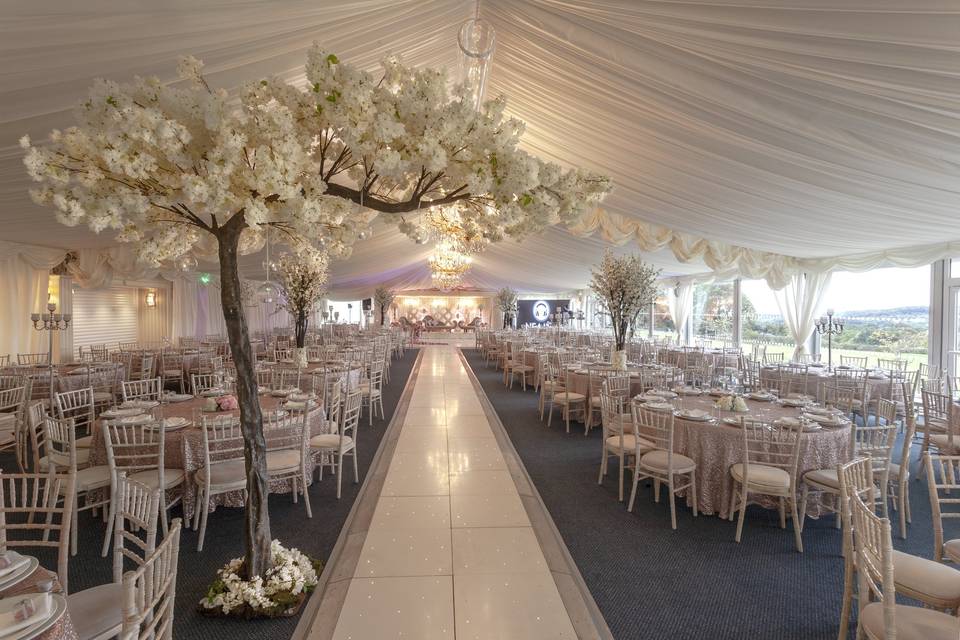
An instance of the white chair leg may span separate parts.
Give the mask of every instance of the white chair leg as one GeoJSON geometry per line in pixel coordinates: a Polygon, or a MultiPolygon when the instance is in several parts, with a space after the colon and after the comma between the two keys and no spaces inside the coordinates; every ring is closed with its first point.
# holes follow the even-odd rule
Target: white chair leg
{"type": "Polygon", "coordinates": [[[741,540],[743,526],[745,518],[745,514],[747,503],[747,492],[745,484],[741,489],[740,504],[735,540],[738,544],[741,540]]]}
{"type": "Polygon", "coordinates": [[[795,497],[789,499],[791,506],[794,525],[795,540],[797,549],[797,551],[803,553],[802,532],[799,523],[798,506],[795,497]]]}
{"type": "Polygon", "coordinates": [[[356,451],[355,447],[351,454],[353,464],[354,476],[354,482],[355,484],[359,482],[358,465],[356,451]]]}
{"type": "Polygon", "coordinates": [[[673,475],[671,473],[671,476],[668,480],[668,490],[671,514],[671,523],[673,531],[677,529],[676,512],[676,503],[674,489],[673,475]]]}
{"type": "Polygon", "coordinates": [[[696,490],[696,472],[695,470],[690,473],[691,486],[690,487],[693,513],[694,517],[698,517],[698,498],[696,490]]]}
{"type": "Polygon", "coordinates": [[[628,504],[628,512],[632,512],[634,504],[639,481],[639,464],[635,462],[635,470],[633,475],[633,479],[631,492],[630,497],[628,504]]]}
{"type": "Polygon", "coordinates": [[[624,465],[625,457],[622,450],[618,458],[619,462],[619,467],[618,478],[619,482],[618,499],[622,503],[624,499],[624,465]]]}
{"type": "Polygon", "coordinates": [[[207,524],[209,510],[206,503],[208,500],[204,493],[205,501],[198,507],[202,510],[201,517],[200,532],[199,532],[197,552],[203,551],[203,546],[207,524]]]}
{"type": "Polygon", "coordinates": [[[108,524],[102,549],[101,557],[107,557],[112,537],[113,528],[112,524],[115,518],[115,497],[113,493],[113,486],[111,485],[110,507],[109,508],[108,524]]]}
{"type": "Polygon", "coordinates": [[[809,489],[807,485],[804,485],[800,501],[801,510],[800,521],[800,529],[802,533],[805,523],[805,518],[809,489]]]}
{"type": "Polygon", "coordinates": [[[337,499],[341,499],[342,473],[342,452],[338,452],[337,466],[336,470],[337,482],[337,499]]]}

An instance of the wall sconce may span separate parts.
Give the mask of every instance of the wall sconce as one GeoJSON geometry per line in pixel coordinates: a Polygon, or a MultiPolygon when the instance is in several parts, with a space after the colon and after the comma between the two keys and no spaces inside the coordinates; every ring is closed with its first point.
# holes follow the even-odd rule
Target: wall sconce
{"type": "Polygon", "coordinates": [[[157,303],[156,296],[156,289],[149,289],[146,294],[145,301],[146,306],[151,308],[155,307],[157,303]]]}

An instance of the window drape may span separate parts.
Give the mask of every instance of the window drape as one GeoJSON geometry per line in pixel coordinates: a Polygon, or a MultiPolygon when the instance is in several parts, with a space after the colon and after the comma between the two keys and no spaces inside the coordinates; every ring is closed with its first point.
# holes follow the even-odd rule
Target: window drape
{"type": "Polygon", "coordinates": [[[691,282],[684,282],[669,291],[667,296],[669,313],[677,332],[678,342],[684,342],[684,336],[685,328],[691,312],[693,304],[693,292],[694,284],[691,282]]]}
{"type": "Polygon", "coordinates": [[[33,329],[29,314],[46,312],[49,271],[63,260],[65,252],[61,250],[30,246],[0,241],[0,355],[10,354],[12,363],[17,361],[16,354],[47,352],[46,333],[33,329]]]}
{"type": "Polygon", "coordinates": [[[798,274],[793,276],[787,286],[778,291],[774,291],[775,298],[786,326],[794,340],[795,346],[793,358],[806,353],[806,342],[814,329],[815,315],[823,295],[828,287],[831,279],[831,273],[819,273],[798,274]]]}

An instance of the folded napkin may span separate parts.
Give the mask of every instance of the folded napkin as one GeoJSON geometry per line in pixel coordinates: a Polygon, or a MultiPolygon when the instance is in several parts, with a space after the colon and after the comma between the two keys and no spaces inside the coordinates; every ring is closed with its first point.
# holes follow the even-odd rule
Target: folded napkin
{"type": "Polygon", "coordinates": [[[29,558],[14,551],[7,551],[0,554],[0,579],[23,567],[25,565],[29,563],[29,558]]]}
{"type": "Polygon", "coordinates": [[[10,636],[18,631],[46,620],[52,613],[52,601],[49,593],[35,593],[13,598],[0,599],[0,638],[10,636]]]}

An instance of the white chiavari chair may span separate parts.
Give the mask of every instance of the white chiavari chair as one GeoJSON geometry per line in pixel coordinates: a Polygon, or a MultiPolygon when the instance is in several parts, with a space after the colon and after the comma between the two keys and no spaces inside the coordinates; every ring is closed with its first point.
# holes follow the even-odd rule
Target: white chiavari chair
{"type": "Polygon", "coordinates": [[[68,593],[68,577],[69,545],[76,481],[73,474],[58,474],[51,468],[49,472],[12,474],[0,472],[0,554],[11,548],[21,548],[36,547],[57,549],[57,574],[64,593],[68,593]]]}
{"type": "Polygon", "coordinates": [[[195,485],[194,530],[199,529],[197,552],[202,551],[207,524],[210,501],[214,496],[244,489],[246,485],[246,473],[244,453],[244,440],[239,419],[234,416],[203,417],[201,432],[204,464],[194,475],[193,480],[195,485]]]}
{"type": "Polygon", "coordinates": [[[155,378],[130,381],[122,381],[121,386],[122,398],[124,402],[141,401],[151,401],[160,402],[162,394],[162,384],[160,376],[155,378]]]}
{"type": "Polygon", "coordinates": [[[125,575],[123,579],[123,620],[119,636],[120,640],[173,640],[173,622],[176,594],[176,583],[179,552],[181,521],[177,518],[171,525],[170,530],[163,541],[138,569],[125,575]]]}
{"type": "Polygon", "coordinates": [[[633,412],[634,429],[638,450],[628,510],[632,512],[640,479],[651,479],[654,483],[655,499],[659,503],[661,483],[667,485],[670,504],[672,529],[677,530],[676,513],[676,494],[681,491],[689,490],[693,497],[693,515],[697,517],[696,470],[696,463],[690,458],[674,451],[674,416],[672,411],[659,411],[647,408],[636,402],[633,412]],[[653,447],[640,456],[643,440],[652,443],[653,447]]]}
{"type": "Polygon", "coordinates": [[[729,515],[730,520],[739,512],[735,541],[740,542],[750,493],[773,496],[779,499],[781,528],[786,528],[786,508],[788,503],[792,517],[797,551],[802,553],[801,521],[798,511],[797,498],[797,472],[801,432],[781,423],[768,424],[761,421],[741,418],[743,462],[733,465],[730,470],[733,481],[729,515]]]}
{"type": "Polygon", "coordinates": [[[264,437],[267,449],[266,458],[266,467],[269,480],[286,480],[291,482],[293,502],[297,503],[299,494],[303,494],[307,516],[311,519],[312,513],[308,489],[310,482],[311,459],[309,450],[310,434],[307,405],[302,409],[290,409],[289,416],[263,424],[264,437]]]}
{"type": "Polygon", "coordinates": [[[337,498],[341,498],[341,490],[343,470],[343,456],[351,456],[353,463],[355,483],[359,481],[357,462],[356,440],[361,408],[361,393],[357,390],[347,393],[342,412],[342,419],[337,433],[321,434],[312,437],[309,441],[310,449],[335,459],[330,461],[335,468],[337,479],[337,498]]]}
{"type": "Polygon", "coordinates": [[[224,383],[221,375],[212,373],[207,374],[193,374],[191,377],[191,391],[194,396],[199,396],[206,392],[223,389],[224,383]]]}
{"type": "Polygon", "coordinates": [[[628,468],[633,469],[638,456],[654,448],[654,444],[647,440],[635,437],[633,425],[635,413],[626,413],[628,400],[621,396],[611,394],[601,389],[600,401],[603,450],[598,483],[602,485],[604,477],[608,474],[609,458],[618,458],[618,498],[621,503],[624,499],[624,484],[625,472],[628,468]]]}

